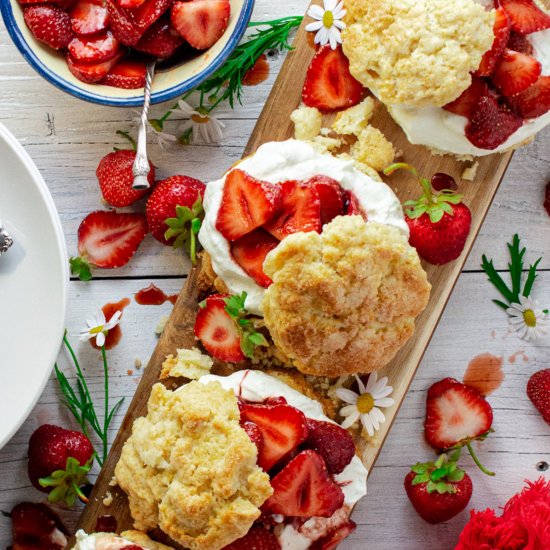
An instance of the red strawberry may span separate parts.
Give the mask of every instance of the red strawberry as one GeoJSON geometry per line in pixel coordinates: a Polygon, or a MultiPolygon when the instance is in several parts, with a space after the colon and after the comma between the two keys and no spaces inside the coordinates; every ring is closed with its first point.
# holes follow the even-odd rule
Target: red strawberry
{"type": "Polygon", "coordinates": [[[194,334],[201,342],[205,348],[214,358],[227,362],[236,363],[245,359],[245,356],[241,348],[241,335],[235,322],[225,310],[226,304],[223,296],[219,295],[211,295],[205,301],[198,311],[194,328],[194,334]]]}
{"type": "Polygon", "coordinates": [[[491,93],[487,84],[483,79],[474,76],[472,79],[472,83],[457,99],[443,107],[444,109],[467,118],[470,118],[475,110],[481,98],[487,96],[491,93]]]}
{"type": "Polygon", "coordinates": [[[219,40],[225,31],[228,25],[231,9],[229,0],[193,0],[191,1],[176,1],[172,7],[171,16],[171,20],[174,27],[183,38],[194,48],[201,50],[209,48],[219,40]]]}
{"type": "Polygon", "coordinates": [[[340,474],[351,461],[355,455],[355,445],[352,437],[349,432],[338,425],[330,422],[315,420],[307,418],[308,436],[305,442],[306,446],[318,452],[324,459],[329,472],[333,474],[340,474]]]}
{"type": "MultiPolygon", "coordinates": [[[[103,198],[111,205],[117,207],[125,207],[132,204],[149,193],[150,189],[142,190],[134,190],[132,187],[134,177],[132,171],[136,153],[130,150],[120,150],[110,153],[101,159],[96,171],[96,173],[103,198]]],[[[155,167],[149,162],[150,170],[147,178],[152,189],[155,183],[155,167]]]]}
{"type": "Polygon", "coordinates": [[[147,233],[147,225],[145,215],[136,213],[118,213],[114,211],[94,211],[86,216],[79,226],[78,233],[78,245],[79,257],[70,259],[72,273],[77,275],[83,280],[91,279],[90,265],[102,268],[117,268],[123,266],[131,259],[147,233]]]}
{"type": "Polygon", "coordinates": [[[506,45],[511,33],[511,24],[505,11],[501,6],[496,11],[494,26],[493,30],[495,37],[493,44],[490,50],[485,53],[478,69],[475,74],[479,76],[490,76],[492,73],[506,45]]]}
{"type": "Polygon", "coordinates": [[[45,550],[63,550],[67,542],[67,531],[58,516],[47,505],[26,502],[15,505],[10,514],[12,525],[13,544],[12,549],[45,550]],[[51,537],[55,534],[56,539],[54,543],[51,537]]]}
{"type": "Polygon", "coordinates": [[[282,194],[282,201],[278,213],[270,220],[264,224],[264,228],[276,238],[281,241],[287,236],[293,233],[315,231],[320,233],[322,228],[321,217],[321,206],[318,191],[313,187],[301,182],[291,180],[281,183],[280,187],[282,194]]]}
{"type": "Polygon", "coordinates": [[[306,419],[302,412],[290,405],[265,405],[245,404],[241,411],[241,418],[256,424],[262,434],[264,446],[258,457],[258,463],[265,471],[269,471],[274,465],[287,455],[306,439],[308,433],[306,419]]]}
{"type": "Polygon", "coordinates": [[[526,119],[537,118],[547,113],[550,109],[550,76],[541,76],[533,85],[523,92],[515,96],[508,98],[508,102],[512,110],[520,116],[526,119]]]}
{"type": "Polygon", "coordinates": [[[542,416],[546,423],[550,425],[550,369],[546,369],[537,372],[530,377],[527,386],[527,395],[533,404],[542,416]]]}
{"type": "Polygon", "coordinates": [[[357,526],[352,520],[347,520],[346,522],[332,530],[326,535],[312,543],[309,550],[335,550],[341,542],[347,538],[350,534],[354,532],[357,526]]]}
{"type": "Polygon", "coordinates": [[[252,422],[246,421],[242,423],[242,427],[249,437],[252,442],[256,445],[258,452],[258,457],[262,451],[263,447],[263,437],[261,432],[257,425],[252,422]]]}
{"type": "Polygon", "coordinates": [[[343,214],[344,210],[343,191],[339,183],[335,180],[327,176],[321,175],[316,175],[305,182],[305,185],[310,185],[316,189],[320,202],[320,210],[321,222],[323,225],[330,222],[337,216],[343,214]]]}
{"type": "Polygon", "coordinates": [[[550,181],[546,186],[545,190],[545,194],[543,206],[550,217],[550,181]]]}
{"type": "Polygon", "coordinates": [[[302,94],[302,100],[308,107],[315,107],[324,112],[338,110],[350,107],[360,102],[364,94],[364,87],[349,73],[349,61],[339,45],[334,51],[328,44],[318,49],[307,71],[302,94]]]}
{"type": "Polygon", "coordinates": [[[82,433],[65,429],[54,425],[44,424],[33,433],[29,441],[28,456],[28,472],[29,478],[34,487],[43,492],[51,493],[55,489],[49,499],[53,502],[63,501],[71,507],[77,496],[83,496],[78,488],[87,482],[86,475],[90,468],[93,460],[94,450],[90,440],[82,433]],[[71,467],[71,460],[75,463],[71,467]]]}
{"type": "Polygon", "coordinates": [[[109,15],[107,7],[102,0],[77,0],[70,11],[71,25],[74,32],[79,35],[88,35],[97,33],[106,30],[109,24],[109,15]]]}
{"type": "Polygon", "coordinates": [[[131,9],[140,7],[145,1],[146,0],[116,0],[121,7],[124,8],[131,8],[131,9]]]}
{"type": "Polygon", "coordinates": [[[527,55],[532,55],[533,51],[533,47],[531,43],[526,36],[512,31],[506,47],[517,52],[523,53],[527,55]]]}
{"type": "Polygon", "coordinates": [[[433,175],[430,181],[433,189],[437,191],[450,190],[456,190],[458,187],[454,178],[448,174],[440,172],[433,175]]]}
{"type": "Polygon", "coordinates": [[[221,204],[216,222],[216,228],[228,241],[234,241],[261,226],[271,219],[278,210],[281,202],[281,186],[259,180],[238,169],[233,169],[226,177],[221,204]]]}
{"type": "Polygon", "coordinates": [[[500,0],[501,5],[507,13],[510,20],[513,30],[521,34],[528,34],[545,29],[550,28],[550,15],[541,10],[535,3],[534,0],[500,0]]]}
{"type": "Polygon", "coordinates": [[[26,7],[23,13],[25,22],[36,39],[57,50],[64,48],[68,45],[74,36],[71,27],[69,15],[62,9],[56,6],[40,5],[26,7]]]}
{"type": "Polygon", "coordinates": [[[344,207],[344,215],[361,215],[366,221],[367,217],[360,204],[356,196],[352,192],[345,190],[347,191],[343,191],[344,207]]]}
{"type": "Polygon", "coordinates": [[[457,467],[456,461],[448,461],[446,455],[441,455],[436,462],[420,463],[415,464],[405,478],[404,485],[408,498],[419,515],[430,524],[437,524],[451,519],[463,510],[469,502],[472,496],[473,486],[471,479],[464,471],[457,467]]]}
{"type": "Polygon", "coordinates": [[[251,277],[261,286],[265,288],[269,287],[272,281],[263,271],[263,264],[267,254],[279,244],[278,240],[261,228],[259,228],[246,235],[231,244],[231,251],[234,258],[247,274],[251,277]]]}
{"type": "Polygon", "coordinates": [[[129,46],[134,46],[140,39],[143,33],[134,25],[133,20],[123,8],[114,0],[107,0],[107,4],[110,20],[111,29],[116,38],[123,44],[129,46]]]}
{"type": "Polygon", "coordinates": [[[507,96],[511,96],[524,91],[536,82],[542,71],[542,66],[535,58],[509,49],[505,49],[496,66],[492,78],[493,83],[499,88],[502,93],[507,96]]]}
{"type": "Polygon", "coordinates": [[[127,59],[124,59],[116,64],[107,74],[104,79],[103,83],[110,86],[125,89],[136,89],[145,87],[146,71],[146,66],[144,62],[127,59]]]}
{"type": "Polygon", "coordinates": [[[74,60],[85,63],[96,63],[106,61],[114,57],[120,50],[120,44],[110,31],[106,31],[93,37],[76,37],[72,39],[68,46],[69,52],[74,60]]]}
{"type": "Polygon", "coordinates": [[[272,532],[265,528],[256,526],[251,528],[249,532],[243,537],[224,547],[223,550],[280,550],[281,547],[277,538],[272,532]]]}
{"type": "Polygon", "coordinates": [[[287,400],[284,397],[280,396],[274,396],[266,399],[264,403],[266,405],[278,405],[287,404],[287,400]]]}
{"type": "Polygon", "coordinates": [[[115,56],[110,59],[96,63],[84,63],[74,59],[69,54],[66,59],[69,70],[77,79],[87,83],[95,83],[103,80],[108,73],[125,54],[123,51],[119,51],[115,56]]]}
{"type": "Polygon", "coordinates": [[[42,5],[47,4],[53,4],[58,6],[63,9],[67,9],[75,0],[42,0],[41,2],[37,2],[37,0],[18,0],[19,4],[24,5],[41,3],[42,5]]]}
{"type": "Polygon", "coordinates": [[[341,489],[334,481],[328,472],[323,459],[319,454],[311,450],[301,452],[286,465],[271,481],[274,493],[262,506],[262,511],[273,514],[282,514],[286,516],[302,517],[309,518],[314,516],[323,517],[329,517],[344,504],[344,495],[341,489]]]}
{"type": "Polygon", "coordinates": [[[174,53],[184,42],[183,38],[178,34],[172,26],[168,17],[164,16],[153,24],[146,32],[135,46],[136,50],[143,52],[157,58],[164,59],[171,57],[174,53]]]}
{"type": "Polygon", "coordinates": [[[132,15],[134,24],[139,30],[141,35],[171,7],[173,0],[145,0],[145,2],[139,7],[132,11],[132,15]]]}
{"type": "Polygon", "coordinates": [[[487,96],[481,98],[465,129],[465,135],[472,144],[481,149],[492,150],[503,144],[513,134],[523,125],[524,121],[510,110],[506,105],[499,104],[495,98],[491,96],[487,96]]]}

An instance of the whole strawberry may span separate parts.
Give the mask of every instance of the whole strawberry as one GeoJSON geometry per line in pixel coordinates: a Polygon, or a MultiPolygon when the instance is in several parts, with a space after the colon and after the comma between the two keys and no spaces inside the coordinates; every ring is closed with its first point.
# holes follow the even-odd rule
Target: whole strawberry
{"type": "Polygon", "coordinates": [[[458,467],[455,457],[448,458],[444,453],[435,462],[419,463],[415,464],[405,478],[404,485],[408,498],[419,515],[430,524],[437,524],[451,519],[463,510],[471,499],[473,487],[471,479],[465,472],[458,467]]]}
{"type": "Polygon", "coordinates": [[[412,172],[419,180],[424,192],[418,200],[404,202],[406,218],[410,231],[409,242],[423,259],[434,265],[443,265],[458,258],[463,250],[471,228],[471,213],[468,207],[461,202],[463,196],[455,193],[450,189],[444,189],[436,193],[428,180],[419,176],[415,169],[403,163],[393,165],[384,170],[385,175],[390,175],[399,168],[404,168],[412,172]]]}
{"type": "Polygon", "coordinates": [[[79,487],[88,482],[86,476],[90,469],[93,461],[94,450],[90,441],[83,433],[66,429],[50,424],[44,424],[33,433],[29,441],[28,456],[28,472],[29,478],[34,487],[43,492],[49,493],[48,501],[53,502],[63,501],[69,506],[73,505],[77,497],[86,500],[79,487]]]}
{"type": "Polygon", "coordinates": [[[159,182],[147,201],[146,212],[148,227],[154,237],[164,244],[178,248],[186,246],[194,263],[196,256],[196,237],[198,233],[203,215],[202,201],[205,189],[204,183],[188,176],[176,175],[159,182]]]}
{"type": "Polygon", "coordinates": [[[546,423],[550,425],[550,369],[544,369],[533,374],[530,378],[527,385],[527,395],[533,404],[539,412],[546,423]]]}
{"type": "Polygon", "coordinates": [[[106,202],[115,207],[125,207],[132,204],[149,193],[153,187],[155,182],[155,171],[154,166],[150,163],[150,171],[147,178],[151,188],[143,190],[136,190],[132,188],[134,178],[132,169],[136,155],[135,151],[127,150],[119,150],[110,153],[101,159],[96,171],[97,176],[102,194],[106,202]]]}

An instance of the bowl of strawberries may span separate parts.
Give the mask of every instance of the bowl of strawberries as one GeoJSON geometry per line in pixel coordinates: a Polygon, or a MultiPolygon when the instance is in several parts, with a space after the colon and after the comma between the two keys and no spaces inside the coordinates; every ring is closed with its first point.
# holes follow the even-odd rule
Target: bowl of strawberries
{"type": "Polygon", "coordinates": [[[238,44],[247,27],[255,0],[3,0],[0,4],[1,13],[10,36],[28,63],[44,78],[62,90],[78,98],[101,104],[117,106],[137,106],[142,105],[147,63],[152,60],[158,61],[152,88],[152,102],[157,103],[174,98],[196,87],[220,67],[238,44]]]}

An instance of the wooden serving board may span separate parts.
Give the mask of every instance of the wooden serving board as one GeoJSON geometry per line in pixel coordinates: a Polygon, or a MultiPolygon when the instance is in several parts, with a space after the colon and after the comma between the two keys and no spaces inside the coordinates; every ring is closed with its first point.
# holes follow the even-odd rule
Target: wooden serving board
{"type": "MultiPolygon", "coordinates": [[[[415,334],[382,372],[389,377],[396,403],[392,408],[385,410],[386,422],[364,449],[363,458],[366,468],[372,469],[457,280],[512,156],[512,152],[500,155],[493,155],[480,159],[475,182],[461,182],[460,189],[472,213],[472,227],[464,252],[458,260],[441,267],[424,265],[433,288],[429,304],[417,321],[415,334]]],[[[78,526],[88,532],[94,531],[97,516],[108,514],[117,518],[119,530],[132,529],[132,522],[126,497],[120,489],[109,485],[123,445],[131,433],[133,420],[145,414],[151,387],[157,382],[162,363],[167,355],[196,344],[193,333],[195,313],[198,306],[197,269],[192,269],[162,335],[145,371],[115,440],[108,458],[97,480],[89,502],[80,519],[78,526]],[[109,491],[115,498],[108,508],[102,502],[109,491]]],[[[294,44],[295,50],[288,55],[245,150],[244,156],[250,155],[264,142],[285,140],[294,136],[289,114],[300,104],[303,79],[314,52],[308,40],[304,22],[298,32],[294,44]]],[[[437,172],[444,172],[452,175],[459,183],[466,164],[448,156],[434,156],[424,147],[411,145],[382,105],[378,104],[372,122],[403,154],[403,160],[415,165],[420,174],[430,175],[437,172]]],[[[418,182],[406,172],[400,171],[386,180],[402,201],[417,197],[419,192],[418,182]]],[[[151,533],[157,540],[173,545],[162,533],[151,533]]]]}

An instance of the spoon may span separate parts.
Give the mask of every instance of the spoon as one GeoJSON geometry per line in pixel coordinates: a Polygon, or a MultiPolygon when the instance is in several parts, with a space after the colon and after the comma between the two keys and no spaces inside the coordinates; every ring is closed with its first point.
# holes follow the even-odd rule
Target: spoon
{"type": "Polygon", "coordinates": [[[0,256],[6,252],[13,244],[13,239],[8,232],[4,228],[0,219],[0,256]]]}

